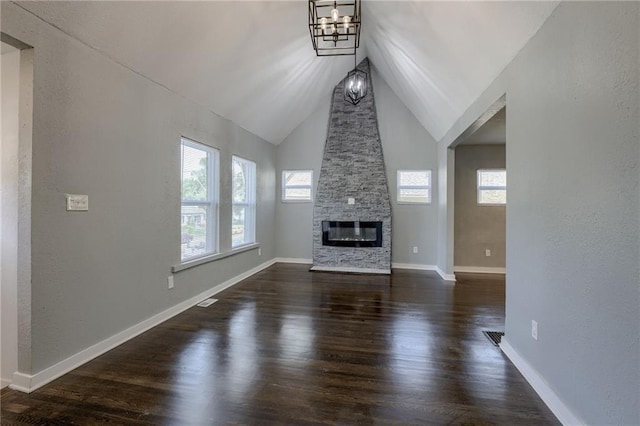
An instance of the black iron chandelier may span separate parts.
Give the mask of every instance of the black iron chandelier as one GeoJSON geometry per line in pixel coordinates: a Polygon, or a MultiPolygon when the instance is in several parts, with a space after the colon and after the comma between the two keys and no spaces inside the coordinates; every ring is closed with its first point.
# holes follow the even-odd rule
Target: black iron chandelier
{"type": "Polygon", "coordinates": [[[360,0],[346,0],[342,1],[324,0],[309,0],[309,27],[313,46],[317,56],[328,56],[355,55],[356,50],[359,46],[360,36],[361,17],[360,0]]]}
{"type": "Polygon", "coordinates": [[[344,81],[344,99],[354,105],[357,105],[363,97],[364,98],[367,94],[367,73],[357,69],[356,57],[354,54],[354,69],[348,73],[347,77],[344,81]]]}
{"type": "Polygon", "coordinates": [[[367,94],[367,73],[357,69],[356,54],[360,39],[361,19],[361,0],[309,0],[309,27],[313,46],[317,56],[331,56],[354,55],[354,69],[349,72],[344,82],[344,99],[356,106],[367,94]]]}

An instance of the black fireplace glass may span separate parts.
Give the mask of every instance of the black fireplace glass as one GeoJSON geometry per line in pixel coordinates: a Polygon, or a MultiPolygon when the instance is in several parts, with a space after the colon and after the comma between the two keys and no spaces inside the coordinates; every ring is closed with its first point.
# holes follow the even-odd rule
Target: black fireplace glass
{"type": "Polygon", "coordinates": [[[359,247],[382,247],[382,222],[366,221],[322,221],[322,244],[326,246],[359,247]]]}

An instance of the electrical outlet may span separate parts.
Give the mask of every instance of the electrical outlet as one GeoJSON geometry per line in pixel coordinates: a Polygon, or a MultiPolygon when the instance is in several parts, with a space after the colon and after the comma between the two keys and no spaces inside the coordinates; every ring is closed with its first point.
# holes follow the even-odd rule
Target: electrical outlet
{"type": "Polygon", "coordinates": [[[261,248],[258,248],[258,256],[261,256],[261,248]]]}
{"type": "Polygon", "coordinates": [[[486,257],[490,257],[491,255],[491,250],[489,249],[485,249],[485,255],[486,257]]]}
{"type": "Polygon", "coordinates": [[[417,254],[418,252],[418,248],[417,246],[413,246],[413,254],[417,254]]]}
{"type": "Polygon", "coordinates": [[[538,339],[538,325],[537,321],[533,320],[532,319],[531,326],[531,334],[533,339],[537,341],[538,339]]]}
{"type": "Polygon", "coordinates": [[[174,287],[174,277],[172,276],[167,277],[168,289],[173,289],[174,287]]]}

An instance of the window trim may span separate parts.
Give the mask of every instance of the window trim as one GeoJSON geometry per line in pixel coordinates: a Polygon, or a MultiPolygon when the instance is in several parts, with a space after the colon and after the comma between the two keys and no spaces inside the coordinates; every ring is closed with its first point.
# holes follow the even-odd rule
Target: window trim
{"type": "Polygon", "coordinates": [[[282,170],[281,177],[281,202],[286,203],[310,203],[314,201],[314,193],[313,189],[314,177],[314,173],[313,169],[288,169],[282,170]],[[310,172],[310,185],[286,185],[285,180],[285,173],[290,172],[310,172]],[[295,189],[299,188],[304,189],[308,188],[310,191],[310,198],[308,199],[300,200],[286,199],[285,196],[287,188],[291,189],[295,189]]]}
{"type": "Polygon", "coordinates": [[[256,243],[257,213],[257,163],[253,161],[237,155],[232,155],[231,170],[232,174],[231,179],[232,186],[231,201],[232,214],[231,233],[231,245],[233,250],[256,243]],[[241,163],[252,164],[253,167],[249,191],[247,191],[247,202],[243,203],[238,203],[233,200],[233,191],[234,187],[233,182],[233,162],[237,160],[241,163]],[[233,207],[237,205],[250,208],[252,215],[250,223],[247,226],[246,219],[246,211],[245,214],[245,235],[247,235],[247,228],[249,231],[250,241],[246,241],[240,244],[234,245],[233,240],[233,207]]]}
{"type": "Polygon", "coordinates": [[[504,172],[506,178],[506,168],[492,168],[488,169],[477,169],[476,179],[477,205],[480,206],[506,206],[506,196],[507,186],[481,186],[480,183],[481,181],[480,176],[482,172],[504,172]],[[480,201],[480,195],[482,190],[505,190],[505,203],[484,203],[480,201]]]}
{"type": "Polygon", "coordinates": [[[433,173],[431,169],[397,169],[396,180],[397,178],[396,185],[397,190],[396,197],[396,204],[415,205],[428,205],[432,204],[433,194],[433,173]],[[401,174],[405,172],[428,172],[429,185],[401,185],[401,174]],[[408,201],[400,200],[400,194],[402,189],[428,189],[428,201],[408,201]]]}
{"type": "MultiPolygon", "coordinates": [[[[182,206],[205,206],[209,207],[209,213],[207,216],[207,224],[213,224],[211,231],[207,233],[206,243],[207,247],[207,252],[197,255],[183,258],[181,248],[180,259],[180,264],[191,262],[220,253],[219,252],[219,218],[220,192],[219,188],[220,180],[220,153],[219,149],[183,136],[181,136],[180,141],[181,154],[180,159],[180,198],[181,202],[180,225],[182,225],[182,206]],[[208,181],[207,196],[207,201],[183,201],[182,191],[184,171],[184,161],[183,146],[207,152],[208,156],[208,170],[213,171],[207,178],[208,181]]],[[[180,231],[180,242],[182,239],[182,231],[180,231]]]]}

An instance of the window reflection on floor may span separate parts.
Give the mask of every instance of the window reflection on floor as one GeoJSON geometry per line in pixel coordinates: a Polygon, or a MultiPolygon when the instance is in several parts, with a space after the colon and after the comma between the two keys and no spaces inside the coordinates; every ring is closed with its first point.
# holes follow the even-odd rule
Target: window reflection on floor
{"type": "Polygon", "coordinates": [[[313,347],[315,338],[313,330],[313,322],[310,316],[299,314],[288,314],[284,316],[280,329],[279,338],[280,358],[283,362],[294,361],[297,363],[306,361],[314,355],[313,347]]]}
{"type": "Polygon", "coordinates": [[[254,301],[243,305],[233,316],[230,321],[229,332],[228,374],[227,379],[229,383],[227,387],[229,393],[229,397],[237,402],[242,401],[253,385],[261,362],[257,352],[258,343],[256,341],[256,328],[255,315],[256,305],[254,301]]]}
{"type": "Polygon", "coordinates": [[[391,343],[390,366],[393,380],[404,389],[411,388],[421,390],[427,387],[432,377],[430,370],[424,367],[431,355],[431,350],[433,334],[431,330],[427,319],[412,312],[409,312],[400,316],[394,320],[391,336],[391,343]]]}

